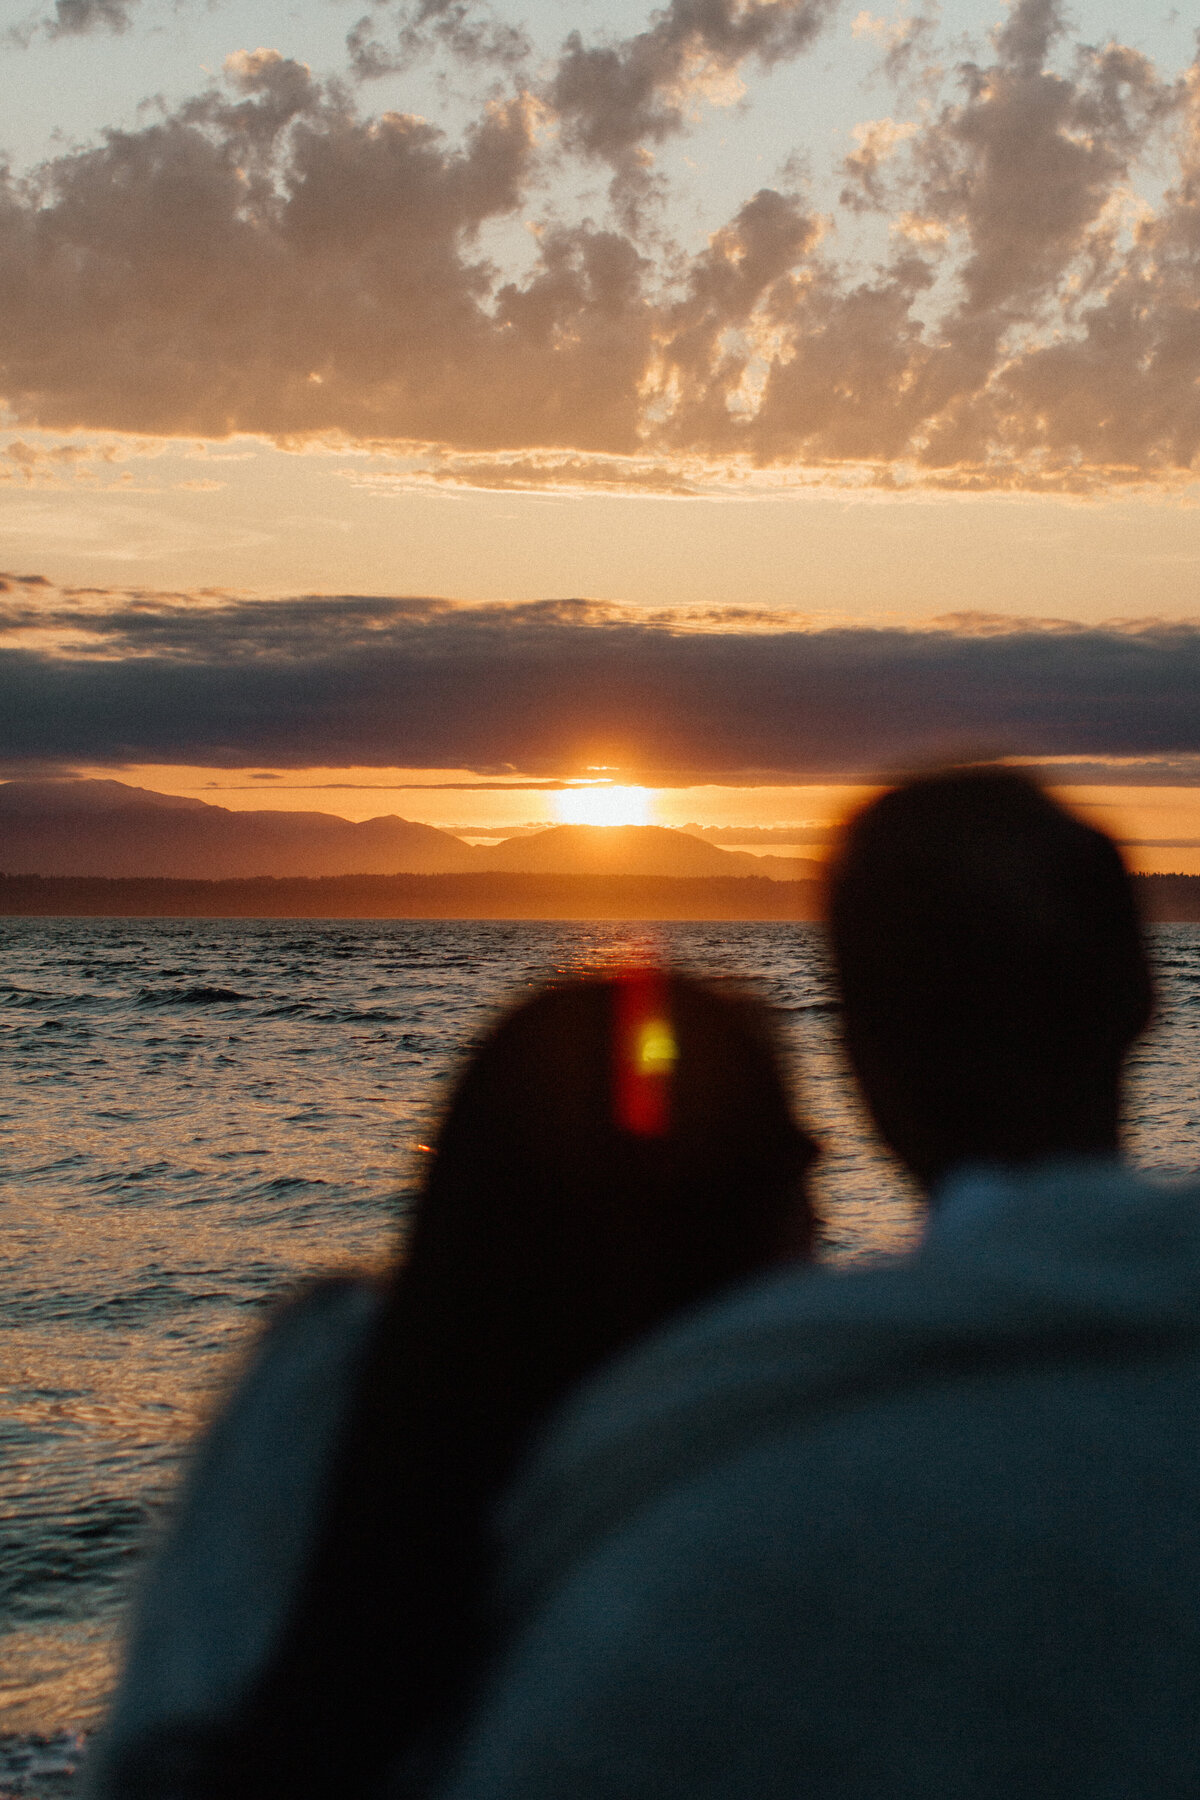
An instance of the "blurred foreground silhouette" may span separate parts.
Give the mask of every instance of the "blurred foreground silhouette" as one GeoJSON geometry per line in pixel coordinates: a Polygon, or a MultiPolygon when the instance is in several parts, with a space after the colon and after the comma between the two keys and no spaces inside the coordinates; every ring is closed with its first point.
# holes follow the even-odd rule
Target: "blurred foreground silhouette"
{"type": "Polygon", "coordinates": [[[636,1349],[564,1409],[506,1502],[498,1609],[506,1640],[443,1794],[453,1800],[790,1800],[813,1793],[845,1800],[1087,1800],[1195,1795],[1200,1755],[1200,1651],[1195,1598],[1200,1579],[1200,1187],[1155,1186],[1124,1165],[1118,1147],[1122,1064],[1150,1013],[1150,986],[1129,882],[1113,845],[1010,770],[971,768],[928,776],[883,796],[851,821],[831,876],[831,915],[848,1047],[877,1125],[925,1186],[931,1208],[927,1238],[914,1254],[850,1272],[783,1273],[748,1287],[636,1349]]]}
{"type": "Polygon", "coordinates": [[[375,1794],[389,1768],[403,1768],[408,1786],[427,1787],[487,1652],[491,1508],[533,1430],[578,1379],[669,1317],[777,1261],[807,1256],[813,1228],[802,1180],[815,1148],[793,1122],[768,1019],[761,1008],[688,979],[647,970],[547,988],[496,1025],[463,1072],[440,1133],[402,1262],[380,1283],[328,1282],[278,1315],[199,1454],[176,1525],[148,1582],[126,1672],[90,1780],[102,1797],[375,1794]]]}

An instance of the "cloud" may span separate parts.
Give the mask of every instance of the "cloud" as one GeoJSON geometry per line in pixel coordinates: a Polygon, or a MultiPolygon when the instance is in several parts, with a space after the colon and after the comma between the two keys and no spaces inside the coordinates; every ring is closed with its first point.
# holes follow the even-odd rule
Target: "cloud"
{"type": "MultiPolygon", "coordinates": [[[[262,49],[229,59],[232,96],[213,91],[140,132],[109,132],[102,146],[53,161],[27,193],[10,179],[0,202],[0,356],[9,403],[19,418],[66,430],[103,417],[114,430],[215,437],[243,429],[285,436],[332,428],[434,439],[470,434],[471,419],[485,443],[519,395],[530,359],[575,310],[588,347],[565,357],[567,383],[600,379],[595,357],[608,343],[601,314],[624,300],[622,285],[638,262],[627,247],[584,229],[546,241],[538,281],[524,292],[489,294],[489,270],[470,248],[483,223],[514,211],[533,144],[531,108],[521,97],[489,107],[460,148],[449,148],[436,128],[405,114],[361,122],[301,65],[262,49]]],[[[542,380],[525,431],[538,433],[537,411],[555,403],[542,380]]]]}
{"type": "Polygon", "coordinates": [[[95,30],[121,32],[128,28],[130,12],[137,0],[55,0],[54,12],[47,25],[51,35],[80,35],[95,30]]]}
{"type": "Polygon", "coordinates": [[[437,48],[443,50],[459,63],[514,69],[529,57],[532,47],[526,31],[497,17],[490,8],[481,8],[471,0],[415,0],[415,4],[398,6],[391,13],[390,43],[379,37],[378,15],[389,11],[385,6],[360,18],[348,34],[346,40],[352,74],[359,80],[371,80],[405,70],[437,48]]]}
{"type": "Polygon", "coordinates": [[[546,93],[568,145],[585,156],[608,163],[614,170],[614,196],[629,214],[649,189],[648,148],[682,132],[697,95],[734,75],[747,60],[767,68],[808,48],[836,11],[837,0],[669,0],[646,31],[614,43],[587,43],[579,31],[569,35],[546,93]]]}
{"type": "Polygon", "coordinates": [[[14,439],[0,445],[0,482],[21,484],[27,486],[57,486],[64,478],[76,475],[81,466],[90,462],[93,454],[89,447],[67,443],[48,446],[31,444],[21,439],[14,439]]]}
{"type": "Polygon", "coordinates": [[[848,181],[840,196],[841,203],[855,211],[884,207],[885,197],[881,176],[883,166],[899,144],[918,130],[913,122],[897,122],[890,118],[861,122],[851,132],[857,147],[844,158],[843,168],[848,181]]]}
{"type": "MultiPolygon", "coordinates": [[[[1190,482],[1200,450],[1200,67],[1166,80],[1143,55],[1118,44],[1070,45],[1058,0],[1014,0],[986,56],[963,62],[913,120],[865,121],[842,165],[843,203],[831,219],[803,192],[763,186],[689,254],[645,218],[655,147],[685,130],[697,96],[807,49],[833,14],[833,0],[669,0],[644,31],[610,43],[574,35],[536,80],[490,14],[461,0],[418,0],[395,14],[382,7],[354,28],[363,58],[388,19],[393,59],[435,42],[457,61],[490,63],[496,91],[458,142],[414,114],[362,115],[351,90],[265,48],[230,58],[224,82],[143,126],[53,158],[25,182],[9,173],[0,185],[0,387],[15,428],[217,438],[246,432],[289,445],[353,440],[406,453],[434,480],[698,493],[778,476],[881,487],[1088,492],[1128,485],[1190,482]],[[567,190],[597,162],[613,172],[615,208],[599,219],[567,190]],[[876,213],[891,230],[878,264],[850,255],[843,224],[876,213]],[[1172,171],[1153,205],[1135,186],[1148,167],[1172,171]],[[483,244],[524,244],[503,268],[483,244]]],[[[880,36],[885,74],[933,81],[931,13],[879,34],[868,15],[859,34],[880,36]]]]}
{"type": "Polygon", "coordinates": [[[118,466],[136,458],[156,457],[162,453],[162,443],[137,441],[116,437],[105,440],[75,439],[30,442],[22,437],[0,443],[0,483],[35,488],[51,488],[89,486],[113,489],[131,486],[134,478],[131,471],[118,466]]]}
{"type": "Polygon", "coordinates": [[[345,479],[382,495],[430,488],[577,494],[604,492],[626,495],[691,496],[752,489],[750,480],[730,481],[719,467],[693,467],[652,457],[586,456],[564,452],[497,453],[475,456],[442,452],[429,455],[404,472],[347,470],[345,479]]]}
{"type": "Polygon", "coordinates": [[[46,577],[39,574],[21,575],[6,572],[0,575],[0,593],[9,593],[15,590],[50,590],[53,585],[46,577]]]}
{"type": "Polygon", "coordinates": [[[178,762],[223,767],[398,766],[560,779],[602,763],[644,782],[823,780],[866,776],[929,758],[971,752],[1063,760],[1061,768],[1108,767],[1111,778],[1143,782],[1159,761],[1174,773],[1200,758],[1200,623],[1121,623],[1091,628],[1058,621],[960,619],[912,628],[812,628],[784,614],[645,615],[580,600],[467,607],[424,597],[310,596],[270,602],[218,595],[46,590],[16,583],[0,594],[0,760],[6,767],[178,762]]]}
{"type": "MultiPolygon", "coordinates": [[[[1116,288],[1133,279],[1150,318],[1167,295],[1143,232],[1123,243],[1114,204],[1124,197],[1135,160],[1182,104],[1183,89],[1160,79],[1146,58],[1118,46],[1076,49],[1074,74],[1058,75],[1045,65],[1066,27],[1056,0],[1017,0],[996,40],[994,61],[959,68],[960,97],[937,111],[896,157],[897,134],[868,135],[844,165],[848,201],[898,214],[901,243],[889,266],[874,279],[851,286],[815,282],[799,287],[785,312],[786,332],[755,424],[767,456],[885,459],[936,481],[947,470],[950,485],[1027,485],[1119,480],[1142,470],[1189,467],[1164,408],[1154,431],[1116,447],[1117,431],[1094,428],[1120,402],[1114,387],[1132,374],[1119,350],[1106,369],[1094,358],[1096,412],[1092,421],[1057,408],[1042,356],[1061,357],[1093,336],[1116,288]],[[931,329],[927,321],[935,288],[949,296],[931,329]]],[[[1166,195],[1159,227],[1168,231],[1185,194],[1183,188],[1166,195]]],[[[1191,396],[1176,390],[1176,419],[1191,414],[1191,396]]],[[[1194,120],[1184,135],[1184,171],[1194,151],[1194,120]]]]}
{"type": "Polygon", "coordinates": [[[24,49],[40,37],[52,40],[84,36],[95,33],[121,35],[129,28],[139,0],[56,0],[50,13],[30,18],[4,32],[3,40],[9,48],[24,49]]]}
{"type": "Polygon", "coordinates": [[[55,0],[53,12],[46,17],[42,28],[51,37],[79,36],[98,31],[119,34],[128,29],[132,12],[137,4],[137,0],[55,0]]]}

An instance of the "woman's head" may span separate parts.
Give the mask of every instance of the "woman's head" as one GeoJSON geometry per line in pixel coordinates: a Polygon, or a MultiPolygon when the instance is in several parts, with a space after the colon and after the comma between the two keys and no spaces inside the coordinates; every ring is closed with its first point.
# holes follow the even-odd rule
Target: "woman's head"
{"type": "Polygon", "coordinates": [[[399,1747],[449,1741],[486,1655],[491,1508],[532,1430],[578,1377],[677,1310],[786,1254],[803,1255],[810,1231],[801,1178],[814,1149],[792,1120],[764,1011],[676,976],[638,981],[598,978],[545,989],[501,1019],[466,1065],[449,1106],[409,1241],[363,1366],[327,1503],[327,1516],[295,1620],[246,1713],[218,1787],[231,1795],[378,1791],[399,1747]]]}
{"type": "Polygon", "coordinates": [[[475,1331],[498,1332],[504,1352],[563,1381],[675,1311],[782,1257],[806,1253],[812,1226],[801,1179],[815,1149],[792,1119],[768,1018],[761,1007],[682,976],[629,975],[586,979],[546,988],[502,1018],[467,1064],[451,1100],[412,1231],[406,1280],[458,1297],[452,1308],[475,1331]]]}

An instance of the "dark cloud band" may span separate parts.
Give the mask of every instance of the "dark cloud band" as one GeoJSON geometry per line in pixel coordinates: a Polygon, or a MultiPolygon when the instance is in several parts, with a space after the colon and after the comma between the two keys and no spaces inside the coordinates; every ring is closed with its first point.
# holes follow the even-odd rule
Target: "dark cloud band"
{"type": "Polygon", "coordinates": [[[396,766],[561,778],[602,763],[644,781],[825,779],[872,773],[925,758],[968,753],[1075,759],[1079,767],[1111,757],[1181,759],[1200,754],[1200,626],[1042,627],[972,630],[970,619],[924,629],[767,629],[758,615],[654,619],[579,602],[460,608],[438,601],[340,597],[261,602],[125,600],[48,603],[14,594],[7,606],[8,628],[71,629],[77,643],[67,652],[12,647],[0,654],[0,757],[6,764],[181,762],[229,767],[396,766]]]}

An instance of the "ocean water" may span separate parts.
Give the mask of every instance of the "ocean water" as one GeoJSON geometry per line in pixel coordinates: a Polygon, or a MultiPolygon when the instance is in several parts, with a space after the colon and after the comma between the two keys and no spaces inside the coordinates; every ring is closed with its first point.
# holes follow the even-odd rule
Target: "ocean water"
{"type": "MultiPolygon", "coordinates": [[[[780,1012],[801,1114],[827,1147],[818,1184],[830,1258],[851,1259],[905,1246],[919,1229],[912,1191],[872,1137],[844,1074],[821,930],[792,924],[632,925],[565,923],[36,920],[0,920],[0,1627],[0,1795],[67,1792],[79,1739],[96,1721],[112,1678],[125,1596],[190,1438],[226,1382],[266,1303],[311,1272],[366,1263],[386,1254],[418,1175],[450,1074],[494,1010],[546,978],[650,955],[754,990],[780,1012]]],[[[1200,1166],[1200,926],[1176,925],[1154,931],[1161,994],[1158,1023],[1135,1058],[1130,1123],[1134,1159],[1166,1173],[1200,1166]]]]}

